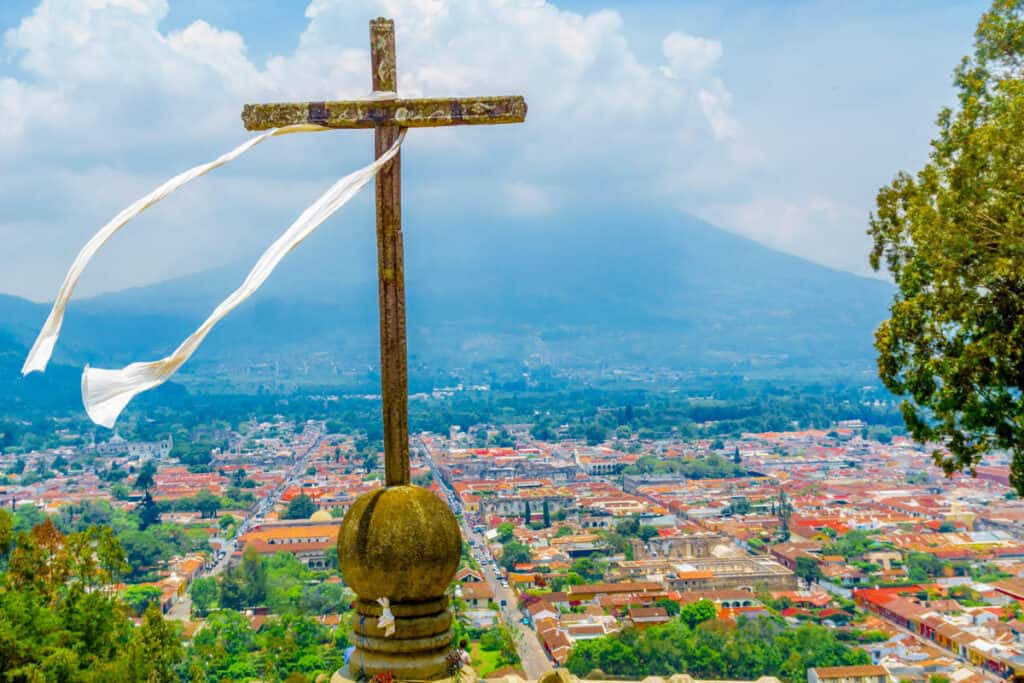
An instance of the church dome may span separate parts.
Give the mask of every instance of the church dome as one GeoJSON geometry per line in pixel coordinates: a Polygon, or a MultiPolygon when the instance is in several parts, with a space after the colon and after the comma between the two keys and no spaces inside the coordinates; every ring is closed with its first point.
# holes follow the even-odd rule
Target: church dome
{"type": "Polygon", "coordinates": [[[319,522],[331,521],[333,519],[330,513],[326,510],[320,509],[313,513],[310,517],[310,521],[319,522]]]}

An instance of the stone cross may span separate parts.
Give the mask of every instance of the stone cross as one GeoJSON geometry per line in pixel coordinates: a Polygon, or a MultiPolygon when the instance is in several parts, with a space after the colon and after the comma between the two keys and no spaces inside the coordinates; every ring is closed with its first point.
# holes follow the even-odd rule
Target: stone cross
{"type": "MultiPolygon", "coordinates": [[[[396,157],[378,173],[375,185],[378,263],[383,420],[385,456],[385,480],[387,486],[406,485],[410,480],[409,460],[406,328],[401,210],[400,155],[396,157]]],[[[525,121],[527,106],[522,96],[495,97],[326,101],[295,103],[252,104],[244,106],[242,118],[247,130],[262,130],[296,124],[315,124],[331,128],[373,128],[375,132],[375,153],[377,158],[383,155],[397,139],[401,128],[516,123],[525,121]]],[[[378,18],[370,22],[372,84],[374,92],[395,92],[397,88],[394,24],[392,19],[378,18]]]]}

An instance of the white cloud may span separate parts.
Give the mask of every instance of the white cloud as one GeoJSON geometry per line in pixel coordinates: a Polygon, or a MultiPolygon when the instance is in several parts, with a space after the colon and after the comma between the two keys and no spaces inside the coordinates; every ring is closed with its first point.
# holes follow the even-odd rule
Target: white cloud
{"type": "Polygon", "coordinates": [[[730,113],[731,95],[718,80],[714,80],[710,89],[701,89],[698,95],[702,110],[711,127],[715,140],[725,140],[735,138],[739,133],[739,126],[730,113]]]}
{"type": "Polygon", "coordinates": [[[707,205],[697,212],[704,219],[779,250],[834,267],[865,275],[871,274],[866,255],[869,250],[869,239],[863,230],[851,230],[850,226],[865,225],[866,217],[858,208],[842,204],[823,196],[813,196],[801,199],[789,199],[770,196],[756,196],[748,201],[707,205]]]}
{"type": "Polygon", "coordinates": [[[662,40],[662,52],[669,64],[661,69],[670,78],[677,79],[682,78],[689,74],[699,74],[707,71],[717,64],[723,53],[721,42],[679,32],[672,32],[662,40]]]}
{"type": "MultiPolygon", "coordinates": [[[[309,22],[294,51],[256,65],[247,55],[244,36],[200,20],[175,33],[162,32],[159,25],[169,11],[165,0],[43,0],[31,15],[4,34],[4,44],[25,78],[0,80],[0,151],[10,163],[44,177],[70,165],[85,168],[75,196],[53,195],[54,202],[84,200],[103,183],[115,183],[114,194],[131,202],[123,181],[88,173],[111,158],[118,173],[151,179],[167,176],[229,148],[244,136],[238,117],[243,102],[363,96],[369,89],[368,18],[384,15],[396,19],[400,92],[408,96],[524,93],[531,107],[526,125],[502,128],[414,131],[408,147],[441,165],[458,162],[465,172],[482,171],[512,207],[536,213],[553,210],[556,204],[543,188],[557,182],[600,195],[609,184],[628,177],[638,192],[668,187],[675,193],[687,192],[686,179],[700,174],[703,165],[729,166],[742,144],[742,131],[731,112],[731,93],[713,72],[724,51],[719,41],[674,31],[662,43],[663,63],[643,61],[627,40],[622,17],[611,9],[580,14],[537,0],[312,0],[305,11],[309,22]]],[[[274,141],[276,168],[257,160],[257,173],[267,182],[298,171],[304,179],[345,170],[309,145],[290,146],[274,141]]],[[[0,239],[7,237],[33,208],[22,203],[0,216],[0,239]]],[[[77,235],[82,216],[55,216],[54,230],[77,235]]],[[[48,296],[49,292],[28,291],[4,277],[0,290],[48,296]]],[[[245,218],[219,227],[229,236],[247,229],[245,218]]],[[[0,274],[21,255],[0,253],[0,274]]],[[[424,181],[444,184],[442,176],[424,181]]]]}

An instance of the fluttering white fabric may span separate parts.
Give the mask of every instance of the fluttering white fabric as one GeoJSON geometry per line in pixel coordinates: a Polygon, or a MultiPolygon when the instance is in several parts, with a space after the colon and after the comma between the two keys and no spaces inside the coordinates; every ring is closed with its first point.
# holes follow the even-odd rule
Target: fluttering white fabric
{"type": "Polygon", "coordinates": [[[131,220],[189,182],[237,158],[269,137],[292,133],[322,131],[330,129],[316,125],[300,124],[270,130],[250,139],[229,152],[211,162],[194,167],[170,179],[120,212],[91,238],[79,252],[66,275],[52,308],[23,365],[22,375],[45,370],[59,335],[66,308],[82,273],[90,261],[105,243],[131,220]]]}
{"type": "Polygon", "coordinates": [[[377,598],[378,603],[382,608],[382,615],[378,618],[377,627],[385,630],[385,637],[389,637],[395,633],[395,618],[390,608],[389,598],[385,597],[377,598]]]}
{"type": "MultiPolygon", "coordinates": [[[[219,305],[200,327],[181,343],[171,355],[156,361],[133,363],[119,370],[102,369],[86,367],[81,382],[83,402],[90,419],[99,425],[112,428],[118,416],[135,395],[164,383],[195,351],[212,328],[224,317],[244,301],[260,287],[281,260],[330,216],[357,194],[398,151],[405,137],[404,129],[391,148],[374,162],[346,176],[337,182],[302,213],[299,217],[262,255],[241,285],[219,305]]],[[[86,255],[85,263],[103,241],[99,241],[95,248],[86,255]]],[[[264,135],[264,139],[287,129],[283,128],[264,135]]]]}

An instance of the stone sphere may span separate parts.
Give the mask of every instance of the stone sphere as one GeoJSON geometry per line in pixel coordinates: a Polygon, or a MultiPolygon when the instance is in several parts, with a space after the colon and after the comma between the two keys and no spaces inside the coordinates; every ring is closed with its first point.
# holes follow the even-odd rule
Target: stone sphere
{"type": "Polygon", "coordinates": [[[339,565],[345,581],[362,599],[372,601],[386,596],[392,603],[415,602],[443,596],[458,568],[461,552],[461,534],[457,520],[447,505],[431,492],[417,486],[405,485],[384,488],[366,493],[357,498],[343,519],[338,538],[339,565]]]}

